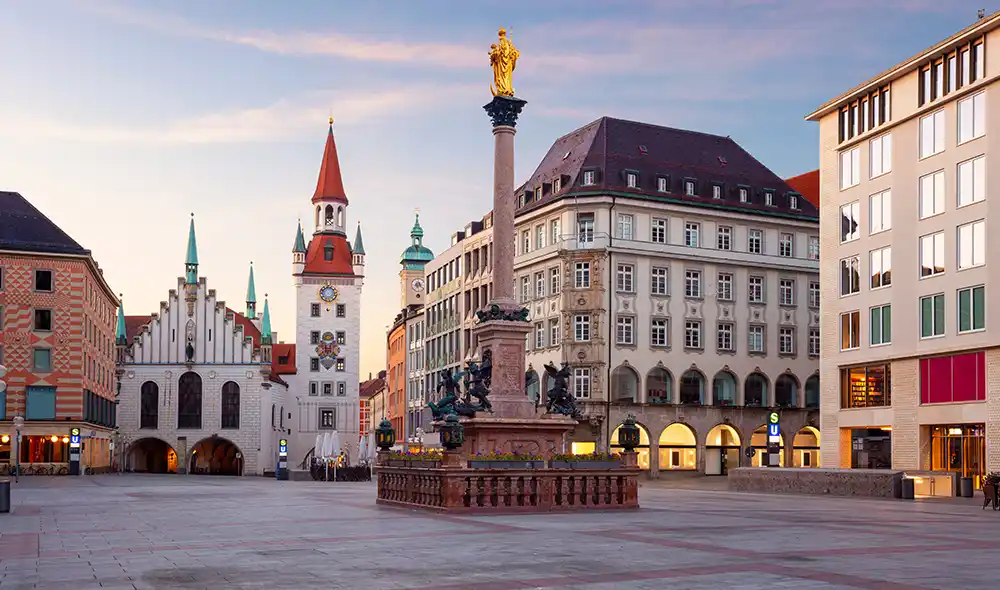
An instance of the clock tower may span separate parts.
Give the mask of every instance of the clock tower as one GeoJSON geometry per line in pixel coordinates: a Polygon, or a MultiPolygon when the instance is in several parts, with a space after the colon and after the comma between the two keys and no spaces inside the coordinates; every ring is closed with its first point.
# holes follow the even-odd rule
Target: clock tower
{"type": "Polygon", "coordinates": [[[411,244],[403,253],[400,260],[401,269],[399,274],[400,278],[401,308],[407,308],[412,305],[424,305],[426,297],[425,265],[434,259],[434,252],[422,245],[423,231],[419,221],[419,213],[417,213],[411,233],[411,244]]]}

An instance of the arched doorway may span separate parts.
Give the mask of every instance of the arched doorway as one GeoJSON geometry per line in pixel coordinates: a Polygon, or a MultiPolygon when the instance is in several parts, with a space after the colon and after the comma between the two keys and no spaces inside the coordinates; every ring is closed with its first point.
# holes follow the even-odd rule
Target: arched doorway
{"type": "Polygon", "coordinates": [[[775,406],[781,408],[791,408],[797,406],[798,388],[798,381],[792,374],[784,373],[777,377],[775,384],[775,406]]]}
{"type": "Polygon", "coordinates": [[[528,399],[537,405],[540,401],[540,394],[541,386],[538,373],[533,369],[529,369],[525,375],[525,392],[528,399]]]}
{"type": "Polygon", "coordinates": [[[724,370],[717,373],[713,379],[713,405],[718,406],[734,406],[736,402],[737,385],[735,376],[729,371],[724,370]]]}
{"type": "Polygon", "coordinates": [[[807,467],[818,468],[820,465],[820,458],[819,454],[820,444],[820,434],[818,430],[811,426],[805,426],[796,434],[793,440],[793,467],[807,467]]]}
{"type": "Polygon", "coordinates": [[[818,375],[812,375],[805,381],[805,407],[808,409],[819,409],[820,393],[820,383],[818,375]]]}
{"type": "Polygon", "coordinates": [[[672,378],[670,372],[661,366],[657,366],[650,370],[646,379],[646,395],[647,403],[652,404],[667,404],[672,403],[672,378]]]}
{"type": "Polygon", "coordinates": [[[160,474],[171,473],[176,473],[177,465],[177,455],[173,448],[163,440],[156,438],[143,438],[131,444],[127,454],[126,469],[140,473],[156,473],[160,474]]]}
{"type": "MultiPolygon", "coordinates": [[[[649,470],[650,440],[648,431],[644,426],[637,424],[640,434],[640,445],[634,450],[637,454],[637,460],[639,468],[643,470],[649,470]]],[[[625,451],[619,444],[619,431],[622,425],[619,425],[612,433],[610,441],[610,449],[611,453],[621,453],[625,451]]]]}
{"type": "Polygon", "coordinates": [[[744,407],[767,407],[768,401],[768,382],[767,377],[760,373],[754,372],[747,377],[744,383],[744,407]]]}
{"type": "Polygon", "coordinates": [[[728,424],[719,424],[711,429],[706,437],[705,448],[705,475],[726,475],[729,468],[739,467],[741,462],[741,437],[735,428],[728,424]]]}
{"type": "Polygon", "coordinates": [[[690,369],[683,374],[680,380],[680,386],[679,391],[681,404],[698,405],[704,404],[705,396],[705,376],[699,371],[694,369],[690,369]]]}
{"type": "MultiPolygon", "coordinates": [[[[750,463],[754,467],[759,467],[764,466],[764,458],[767,448],[767,425],[762,425],[753,432],[751,439],[751,446],[756,451],[750,463]]],[[[779,467],[785,467],[784,435],[780,435],[779,467]]]]}
{"type": "Polygon", "coordinates": [[[659,470],[697,470],[697,446],[695,433],[690,426],[680,423],[672,423],[664,429],[659,438],[659,470]]]}
{"type": "Polygon", "coordinates": [[[635,403],[637,400],[639,384],[639,376],[632,368],[626,365],[619,365],[612,373],[611,391],[612,395],[612,401],[622,403],[635,403]]]}
{"type": "Polygon", "coordinates": [[[243,455],[237,446],[229,440],[216,436],[212,436],[199,442],[191,451],[190,464],[190,473],[195,474],[218,475],[242,475],[243,465],[243,455]]]}

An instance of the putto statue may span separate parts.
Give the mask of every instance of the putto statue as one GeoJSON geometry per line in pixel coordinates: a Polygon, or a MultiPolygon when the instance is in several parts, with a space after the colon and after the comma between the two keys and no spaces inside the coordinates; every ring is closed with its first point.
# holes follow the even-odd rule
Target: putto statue
{"type": "Polygon", "coordinates": [[[493,71],[494,82],[490,85],[493,96],[501,96],[514,97],[514,91],[512,83],[512,75],[519,57],[519,52],[507,36],[507,31],[502,28],[498,30],[499,42],[492,45],[489,53],[490,61],[493,71]]]}
{"type": "Polygon", "coordinates": [[[557,369],[552,362],[545,365],[546,373],[553,379],[553,386],[547,393],[546,411],[550,414],[559,414],[569,416],[576,419],[582,419],[582,414],[576,405],[574,396],[569,391],[568,382],[570,374],[569,364],[563,361],[561,369],[557,369]]]}
{"type": "Polygon", "coordinates": [[[469,361],[465,370],[454,374],[450,368],[445,370],[444,377],[438,386],[437,392],[445,391],[443,397],[436,403],[432,402],[428,404],[434,420],[441,420],[450,415],[473,417],[480,411],[492,412],[492,407],[488,397],[490,390],[492,371],[492,360],[490,351],[486,351],[480,363],[469,361]],[[464,384],[465,389],[464,396],[460,384],[464,384]]]}

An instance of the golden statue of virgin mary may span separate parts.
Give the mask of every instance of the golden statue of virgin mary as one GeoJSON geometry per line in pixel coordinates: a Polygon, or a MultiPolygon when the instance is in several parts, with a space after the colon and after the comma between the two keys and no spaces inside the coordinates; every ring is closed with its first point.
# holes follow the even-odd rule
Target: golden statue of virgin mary
{"type": "Polygon", "coordinates": [[[494,80],[491,86],[492,95],[514,97],[514,89],[512,83],[512,75],[519,57],[519,52],[507,36],[507,31],[501,27],[498,32],[499,39],[497,44],[492,44],[489,54],[494,80]]]}

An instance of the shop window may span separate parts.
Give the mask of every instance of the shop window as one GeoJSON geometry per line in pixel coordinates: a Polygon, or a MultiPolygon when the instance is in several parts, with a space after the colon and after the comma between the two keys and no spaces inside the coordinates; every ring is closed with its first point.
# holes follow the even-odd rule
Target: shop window
{"type": "Polygon", "coordinates": [[[845,369],[841,369],[841,388],[842,408],[846,409],[855,408],[878,407],[887,407],[891,405],[890,365],[872,365],[845,369]]]}

